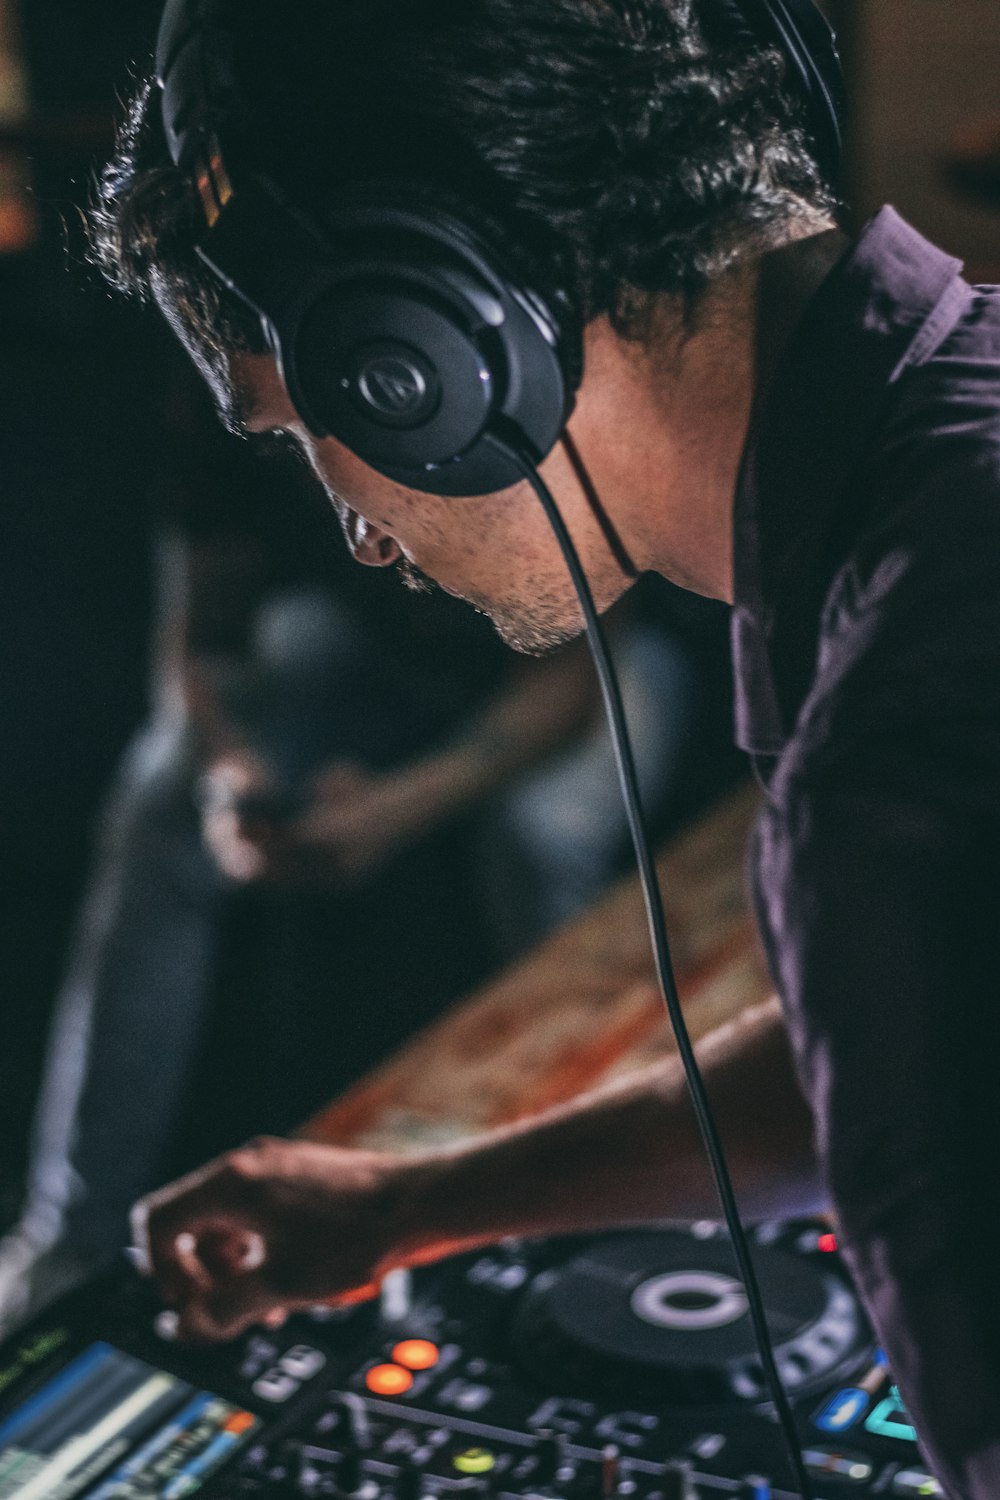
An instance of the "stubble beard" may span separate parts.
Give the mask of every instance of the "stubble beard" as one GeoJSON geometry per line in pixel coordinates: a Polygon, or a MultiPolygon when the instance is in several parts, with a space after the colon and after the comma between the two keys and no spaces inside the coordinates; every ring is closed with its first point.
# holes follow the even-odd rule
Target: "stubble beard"
{"type": "Polygon", "coordinates": [[[538,657],[546,655],[579,636],[583,628],[583,619],[573,596],[565,599],[529,589],[530,603],[489,600],[470,596],[467,601],[480,613],[489,618],[501,640],[509,647],[521,654],[538,657]]]}
{"type": "MultiPolygon", "coordinates": [[[[508,647],[524,655],[543,656],[574,639],[583,630],[582,619],[574,624],[565,621],[563,608],[554,600],[537,599],[529,612],[514,613],[501,605],[471,595],[462,597],[462,602],[490,620],[500,638],[508,647]]],[[[396,563],[397,574],[404,587],[415,594],[428,595],[438,590],[441,586],[404,557],[396,563]]]]}

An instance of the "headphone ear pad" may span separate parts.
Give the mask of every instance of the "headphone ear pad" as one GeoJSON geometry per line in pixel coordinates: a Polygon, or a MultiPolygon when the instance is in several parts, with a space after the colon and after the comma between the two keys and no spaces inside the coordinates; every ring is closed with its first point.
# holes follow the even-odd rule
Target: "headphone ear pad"
{"type": "Polygon", "coordinates": [[[371,467],[408,487],[445,496],[493,493],[516,484],[523,471],[509,456],[510,443],[540,460],[552,449],[571,413],[582,363],[582,322],[567,293],[540,291],[549,278],[509,267],[501,249],[469,225],[442,212],[381,202],[342,206],[309,233],[269,184],[260,182],[239,190],[197,249],[214,274],[258,315],[297,414],[316,438],[333,435],[371,467]]]}
{"type": "Polygon", "coordinates": [[[479,344],[452,308],[414,287],[408,296],[405,275],[391,279],[349,280],[324,292],[305,312],[297,329],[290,364],[308,406],[320,426],[378,470],[387,466],[424,467],[446,462],[475,444],[487,424],[494,401],[494,376],[479,344]]]}

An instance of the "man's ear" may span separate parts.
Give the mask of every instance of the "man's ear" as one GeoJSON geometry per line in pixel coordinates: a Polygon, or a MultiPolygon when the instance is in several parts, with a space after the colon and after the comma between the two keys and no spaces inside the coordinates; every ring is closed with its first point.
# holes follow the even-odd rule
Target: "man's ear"
{"type": "Polygon", "coordinates": [[[346,540],[354,560],[367,566],[382,567],[391,566],[402,558],[402,551],[394,538],[348,508],[341,520],[346,540]]]}

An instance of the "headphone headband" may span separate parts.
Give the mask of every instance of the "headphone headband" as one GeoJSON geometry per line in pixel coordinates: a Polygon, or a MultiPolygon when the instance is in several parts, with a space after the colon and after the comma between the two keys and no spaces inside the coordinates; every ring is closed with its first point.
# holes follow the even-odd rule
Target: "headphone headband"
{"type": "Polygon", "coordinates": [[[834,30],[813,0],[703,0],[701,21],[709,39],[729,45],[776,47],[785,57],[792,89],[805,102],[807,125],[823,176],[833,185],[839,177],[843,148],[843,134],[848,106],[846,87],[834,30]]]}
{"type": "MultiPolygon", "coordinates": [[[[366,201],[342,202],[321,218],[288,201],[278,185],[251,169],[235,191],[226,166],[241,105],[234,55],[241,0],[167,0],[155,52],[164,126],[171,158],[199,189],[208,229],[196,248],[215,275],[258,314],[298,414],[316,437],[333,435],[378,471],[410,487],[440,494],[475,495],[507,488],[523,476],[507,453],[512,432],[521,451],[545,457],[567,424],[582,371],[582,319],[567,288],[552,287],[552,270],[512,256],[505,234],[479,219],[471,203],[455,214],[417,197],[405,184],[366,201]]],[[[709,0],[728,45],[778,46],[788,60],[790,76],[804,96],[820,166],[833,178],[839,163],[844,90],[833,33],[811,0],[709,0]]]]}

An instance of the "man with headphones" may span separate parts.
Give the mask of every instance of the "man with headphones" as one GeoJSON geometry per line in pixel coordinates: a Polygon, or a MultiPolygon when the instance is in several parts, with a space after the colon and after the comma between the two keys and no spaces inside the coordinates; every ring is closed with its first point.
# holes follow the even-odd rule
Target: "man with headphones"
{"type": "MultiPolygon", "coordinates": [[[[223,410],[249,430],[290,433],[327,488],[358,561],[417,569],[486,612],[512,646],[539,652],[580,631],[581,611],[536,491],[553,496],[602,611],[647,570],[733,604],[737,731],[766,791],[752,858],[759,921],[781,998],[706,1041],[700,1052],[745,1212],[768,1215],[832,1200],[846,1254],[931,1461],[950,1495],[982,1500],[1000,1493],[1000,1307],[993,1270],[1000,1126],[994,1106],[1000,955],[1000,301],[886,208],[850,243],[835,222],[841,86],[829,32],[808,0],[287,0],[170,0],[159,39],[156,83],[139,93],[93,215],[98,256],[117,285],[155,299],[207,374],[223,410]]],[[[714,1211],[679,1073],[670,1066],[469,1146],[409,1160],[268,1140],[237,1151],[139,1205],[136,1232],[190,1336],[218,1337],[322,1298],[361,1293],[387,1269],[509,1234],[714,1211]]]]}

